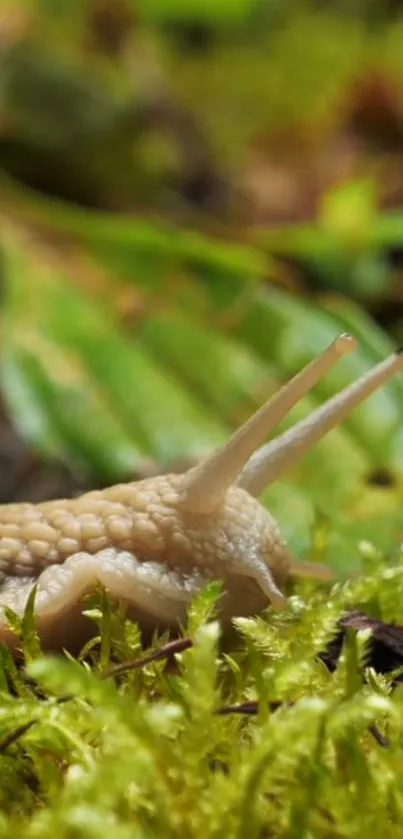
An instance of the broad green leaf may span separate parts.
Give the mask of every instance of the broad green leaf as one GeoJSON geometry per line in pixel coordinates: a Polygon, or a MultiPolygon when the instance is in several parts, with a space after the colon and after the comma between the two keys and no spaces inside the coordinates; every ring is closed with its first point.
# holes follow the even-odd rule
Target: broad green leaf
{"type": "MultiPolygon", "coordinates": [[[[18,318],[20,333],[10,332],[15,341],[18,334],[26,341],[32,331],[39,344],[47,337],[51,343],[45,352],[47,366],[53,367],[53,378],[59,394],[47,390],[47,399],[53,399],[53,411],[62,397],[60,390],[60,373],[57,363],[59,357],[66,376],[74,377],[74,370],[70,373],[65,357],[53,354],[50,350],[53,341],[78,360],[86,376],[90,376],[105,399],[110,411],[109,429],[104,425],[104,439],[114,432],[115,441],[110,444],[115,447],[118,425],[113,426],[113,416],[117,417],[123,428],[120,444],[121,451],[129,451],[128,438],[133,439],[135,456],[136,447],[167,463],[184,456],[191,457],[202,453],[224,439],[224,432],[214,418],[210,419],[201,402],[182,389],[173,376],[159,368],[145,350],[119,331],[111,314],[102,306],[71,287],[67,277],[38,261],[29,260],[27,253],[23,256],[13,244],[5,250],[8,285],[8,302],[13,319],[18,318]]],[[[92,439],[94,428],[85,406],[85,383],[81,400],[82,420],[81,435],[87,436],[87,446],[92,439]]],[[[103,447],[100,438],[93,446],[103,447]]],[[[42,395],[45,382],[42,378],[42,395]]]]}
{"type": "Polygon", "coordinates": [[[216,411],[233,424],[241,421],[243,415],[251,413],[260,403],[265,396],[271,395],[279,386],[275,372],[248,348],[197,319],[190,320],[188,315],[173,310],[148,315],[135,333],[162,365],[172,368],[182,375],[184,383],[200,392],[211,407],[212,411],[216,411]]]}

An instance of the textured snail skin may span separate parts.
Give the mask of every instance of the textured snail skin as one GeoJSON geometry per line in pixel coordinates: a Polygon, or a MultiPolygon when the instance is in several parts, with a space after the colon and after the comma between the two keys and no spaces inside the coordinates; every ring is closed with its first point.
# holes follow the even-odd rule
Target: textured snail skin
{"type": "Polygon", "coordinates": [[[117,485],[70,500],[64,499],[36,504],[10,504],[0,507],[0,639],[13,646],[14,642],[4,615],[4,606],[22,614],[34,585],[38,586],[35,600],[36,620],[43,643],[50,647],[74,647],[85,634],[81,614],[83,597],[100,582],[114,596],[129,604],[129,611],[146,633],[177,625],[184,620],[190,599],[209,579],[223,580],[222,616],[225,623],[234,615],[251,614],[269,605],[267,594],[267,574],[280,586],[288,576],[289,555],[275,521],[258,501],[241,488],[229,487],[223,502],[213,514],[201,515],[183,511],[181,504],[182,475],[165,475],[136,482],[117,485]]]}
{"type": "Polygon", "coordinates": [[[318,576],[318,567],[292,560],[274,519],[257,500],[257,496],[375,391],[403,369],[403,353],[398,350],[273,441],[263,443],[289,411],[340,358],[357,347],[352,336],[343,334],[276,394],[233,434],[227,443],[183,475],[165,475],[92,492],[77,499],[53,501],[36,505],[12,504],[0,507],[0,639],[15,648],[16,642],[6,622],[6,606],[21,614],[36,583],[35,621],[44,647],[79,647],[89,631],[89,623],[82,613],[83,597],[101,583],[112,595],[127,604],[130,616],[137,621],[146,638],[159,629],[176,629],[184,623],[191,598],[212,578],[224,583],[220,604],[222,624],[227,627],[232,617],[255,614],[269,605],[281,609],[286,603],[280,588],[289,573],[318,576]]]}

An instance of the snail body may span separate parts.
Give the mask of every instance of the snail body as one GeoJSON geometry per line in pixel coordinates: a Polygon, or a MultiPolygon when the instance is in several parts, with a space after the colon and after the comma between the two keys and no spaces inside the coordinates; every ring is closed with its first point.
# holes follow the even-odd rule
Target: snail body
{"type": "Polygon", "coordinates": [[[343,334],[258,410],[222,447],[183,474],[162,475],[87,493],[75,499],[63,499],[35,504],[7,504],[0,507],[0,640],[15,648],[17,641],[6,620],[6,607],[22,615],[35,585],[35,620],[44,648],[77,647],[85,637],[90,622],[82,615],[83,600],[99,583],[128,607],[129,613],[147,636],[158,630],[178,628],[185,621],[190,600],[211,580],[220,580],[224,586],[220,605],[222,622],[228,625],[235,616],[256,614],[268,606],[284,609],[286,602],[282,589],[289,575],[309,575],[330,579],[333,571],[320,564],[297,561],[290,552],[273,517],[257,499],[261,492],[365,399],[403,368],[403,354],[398,351],[285,433],[264,445],[264,441],[289,411],[341,357],[357,346],[352,336],[343,334]]]}

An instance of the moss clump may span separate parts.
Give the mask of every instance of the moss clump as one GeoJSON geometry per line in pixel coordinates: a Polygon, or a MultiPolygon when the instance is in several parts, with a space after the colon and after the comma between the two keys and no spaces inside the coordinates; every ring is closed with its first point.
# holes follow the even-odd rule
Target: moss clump
{"type": "Polygon", "coordinates": [[[380,561],[368,576],[326,592],[306,583],[292,596],[286,613],[237,621],[240,637],[237,649],[224,653],[214,612],[219,591],[212,585],[194,602],[178,653],[167,663],[154,654],[168,639],[158,638],[150,651],[142,651],[138,629],[127,621],[119,608],[102,591],[89,606],[100,632],[79,658],[43,656],[38,650],[29,613],[20,628],[25,655],[25,669],[16,669],[7,650],[3,650],[0,707],[1,838],[18,832],[31,839],[126,837],[279,837],[399,837],[403,821],[402,746],[403,723],[401,688],[392,691],[392,679],[375,673],[366,666],[367,631],[348,635],[336,672],[331,674],[317,656],[334,636],[338,618],[356,605],[371,614],[393,622],[400,612],[403,592],[403,564],[385,568],[380,561]],[[391,743],[383,748],[370,732],[374,725],[391,743]],[[123,666],[131,658],[137,665],[123,666]]]}

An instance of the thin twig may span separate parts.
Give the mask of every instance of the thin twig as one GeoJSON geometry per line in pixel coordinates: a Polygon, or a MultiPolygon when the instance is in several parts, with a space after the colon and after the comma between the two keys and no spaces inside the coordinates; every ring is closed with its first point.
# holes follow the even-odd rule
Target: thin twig
{"type": "Polygon", "coordinates": [[[382,734],[374,723],[369,728],[370,732],[378,744],[383,748],[387,748],[391,746],[391,741],[382,734]]]}
{"type": "Polygon", "coordinates": [[[108,668],[101,673],[101,679],[110,678],[130,671],[135,669],[139,669],[147,665],[169,657],[174,654],[182,652],[192,647],[193,643],[190,637],[169,642],[159,649],[145,657],[119,663],[108,668]]]}
{"type": "Polygon", "coordinates": [[[0,753],[4,751],[11,745],[19,739],[29,730],[37,723],[38,719],[33,719],[26,723],[21,725],[16,729],[3,737],[0,741],[0,753]]]}
{"type": "MultiPolygon", "coordinates": [[[[259,713],[259,703],[256,701],[252,701],[230,706],[224,706],[218,709],[216,713],[221,716],[225,716],[233,714],[240,714],[254,716],[259,713]]],[[[391,744],[390,740],[381,733],[375,724],[373,724],[368,728],[377,743],[383,748],[388,748],[391,744]]],[[[290,707],[295,703],[288,703],[272,702],[269,706],[271,711],[275,711],[280,707],[290,707]]]]}
{"type": "MultiPolygon", "coordinates": [[[[183,651],[193,646],[193,641],[189,638],[185,638],[169,642],[159,649],[145,657],[120,663],[112,666],[100,674],[101,679],[111,678],[134,669],[139,669],[150,663],[156,662],[175,654],[183,651]]],[[[36,724],[39,722],[38,718],[34,718],[4,737],[0,742],[0,753],[4,751],[11,745],[19,739],[36,724]]],[[[73,695],[65,695],[56,699],[56,704],[62,704],[73,699],[73,695]]]]}
{"type": "MultiPolygon", "coordinates": [[[[159,649],[144,657],[119,663],[104,670],[99,676],[103,679],[108,679],[145,666],[184,651],[192,647],[193,643],[189,637],[169,642],[159,649]]],[[[216,713],[220,716],[226,716],[234,714],[252,716],[256,716],[259,712],[259,703],[255,700],[234,705],[226,705],[218,709],[216,713]]],[[[21,726],[0,740],[0,752],[2,752],[19,739],[40,720],[36,718],[21,726]]],[[[376,741],[382,748],[390,747],[390,742],[378,729],[375,725],[370,725],[369,730],[376,741]]],[[[279,707],[290,706],[295,703],[271,702],[269,706],[271,711],[276,711],[279,707]]],[[[71,700],[74,696],[68,695],[57,698],[56,703],[61,704],[71,700]]]]}
{"type": "Polygon", "coordinates": [[[259,706],[257,701],[249,701],[251,702],[240,703],[240,704],[229,706],[231,705],[223,706],[218,709],[216,713],[221,716],[225,716],[233,714],[253,715],[257,715],[259,710],[259,706]]]}

